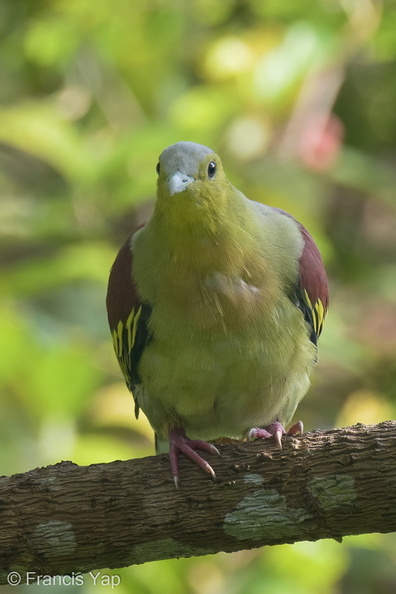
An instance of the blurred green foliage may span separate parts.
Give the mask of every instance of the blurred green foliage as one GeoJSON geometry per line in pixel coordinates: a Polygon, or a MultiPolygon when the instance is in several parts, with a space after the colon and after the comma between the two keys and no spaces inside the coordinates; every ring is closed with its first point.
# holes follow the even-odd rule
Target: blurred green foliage
{"type": "MultiPolygon", "coordinates": [[[[5,475],[66,459],[85,464],[152,454],[152,435],[147,420],[134,421],[132,400],[123,383],[107,329],[104,302],[108,272],[120,244],[135,225],[147,217],[155,192],[157,155],[173,141],[190,140],[203,143],[220,152],[231,180],[250,197],[289,210],[312,231],[322,249],[331,281],[331,309],[321,342],[320,361],[312,389],[297,412],[307,429],[383,420],[396,417],[396,203],[395,199],[396,123],[396,13],[393,2],[366,0],[225,0],[221,1],[106,0],[3,0],[0,4],[0,240],[1,244],[0,421],[0,468],[5,475]]],[[[362,594],[395,592],[396,586],[395,536],[368,535],[337,542],[304,543],[212,557],[153,563],[119,571],[123,581],[116,591],[210,594],[232,593],[362,594]]],[[[80,591],[98,590],[87,581],[80,591]]]]}

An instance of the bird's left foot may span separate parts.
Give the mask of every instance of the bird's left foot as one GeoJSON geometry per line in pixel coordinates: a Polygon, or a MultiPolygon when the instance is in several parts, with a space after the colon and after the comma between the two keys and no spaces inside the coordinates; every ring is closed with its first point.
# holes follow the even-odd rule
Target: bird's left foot
{"type": "Polygon", "coordinates": [[[249,431],[248,438],[252,440],[253,439],[258,439],[269,438],[274,437],[276,443],[279,449],[282,449],[282,437],[285,435],[294,435],[303,433],[303,425],[302,421],[299,421],[290,428],[288,432],[286,432],[283,426],[280,422],[275,422],[265,427],[261,428],[253,428],[249,431]]]}

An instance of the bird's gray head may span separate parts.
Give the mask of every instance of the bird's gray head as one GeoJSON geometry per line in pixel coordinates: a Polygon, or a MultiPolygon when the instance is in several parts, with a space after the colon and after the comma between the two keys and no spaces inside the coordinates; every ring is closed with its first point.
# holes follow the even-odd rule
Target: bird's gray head
{"type": "Polygon", "coordinates": [[[160,156],[156,172],[167,180],[170,196],[183,191],[198,177],[204,166],[208,173],[209,179],[213,179],[216,172],[216,166],[219,159],[215,152],[206,146],[186,141],[181,141],[170,146],[165,149],[160,156]]]}

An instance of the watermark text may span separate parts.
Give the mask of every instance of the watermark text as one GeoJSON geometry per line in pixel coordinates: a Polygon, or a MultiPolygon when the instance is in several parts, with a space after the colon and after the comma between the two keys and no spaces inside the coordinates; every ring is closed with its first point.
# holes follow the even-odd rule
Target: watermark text
{"type": "Polygon", "coordinates": [[[11,571],[7,576],[8,585],[15,586],[23,584],[26,585],[56,586],[81,586],[88,583],[95,586],[109,586],[113,589],[117,587],[121,582],[120,576],[116,574],[107,574],[100,571],[92,571],[85,574],[77,573],[72,573],[68,575],[56,575],[54,576],[32,572],[21,573],[16,571],[11,571]]]}

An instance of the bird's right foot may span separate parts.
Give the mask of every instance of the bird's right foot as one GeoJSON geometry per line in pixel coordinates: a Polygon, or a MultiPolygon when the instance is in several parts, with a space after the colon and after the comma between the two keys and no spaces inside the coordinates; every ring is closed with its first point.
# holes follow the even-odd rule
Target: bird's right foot
{"type": "Polygon", "coordinates": [[[169,438],[169,456],[173,479],[177,489],[179,487],[180,475],[178,461],[180,453],[182,453],[206,472],[215,480],[215,473],[211,465],[198,454],[196,450],[204,451],[221,456],[219,451],[214,445],[202,440],[193,440],[187,437],[183,431],[179,429],[171,429],[168,434],[169,438]]]}

